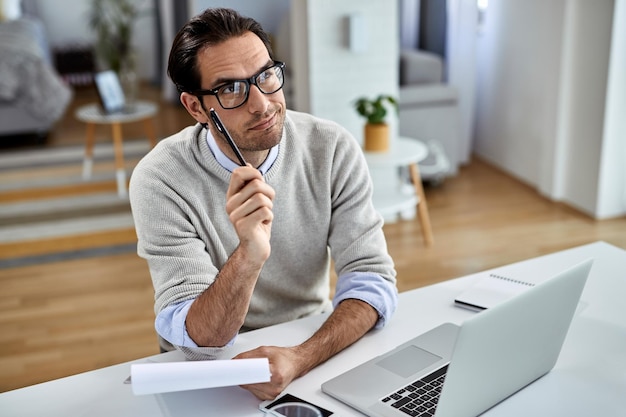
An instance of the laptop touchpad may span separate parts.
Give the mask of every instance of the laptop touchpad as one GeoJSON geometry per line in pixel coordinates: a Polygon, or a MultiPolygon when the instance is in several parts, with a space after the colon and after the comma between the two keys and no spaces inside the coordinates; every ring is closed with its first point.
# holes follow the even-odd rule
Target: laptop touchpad
{"type": "Polygon", "coordinates": [[[413,345],[411,345],[396,353],[385,358],[377,362],[378,365],[404,378],[412,375],[442,359],[442,358],[418,347],[413,345]]]}

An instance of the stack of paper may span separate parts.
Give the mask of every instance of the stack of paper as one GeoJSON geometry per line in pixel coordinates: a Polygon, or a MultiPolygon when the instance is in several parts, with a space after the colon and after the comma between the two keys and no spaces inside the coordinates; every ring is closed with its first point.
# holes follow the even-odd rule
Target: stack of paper
{"type": "Polygon", "coordinates": [[[267,358],[178,362],[162,363],[143,363],[131,365],[131,379],[133,394],[140,395],[190,390],[268,382],[271,376],[269,368],[269,362],[267,358]]]}

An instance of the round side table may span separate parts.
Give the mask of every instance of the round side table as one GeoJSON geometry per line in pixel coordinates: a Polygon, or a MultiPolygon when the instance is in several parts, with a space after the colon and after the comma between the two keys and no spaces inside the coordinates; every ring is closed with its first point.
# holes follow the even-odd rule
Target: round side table
{"type": "Polygon", "coordinates": [[[93,150],[95,139],[95,126],[98,124],[107,125],[111,125],[116,169],[116,175],[118,195],[121,197],[127,196],[127,185],[123,149],[122,123],[143,122],[144,130],[153,148],[157,142],[154,126],[154,118],[158,110],[157,104],[146,101],[138,101],[130,108],[121,112],[111,113],[105,113],[99,104],[94,103],[79,107],[75,114],[76,118],[81,121],[86,123],[86,138],[85,155],[83,163],[83,178],[87,179],[91,177],[93,165],[93,150]]]}
{"type": "Polygon", "coordinates": [[[426,245],[431,246],[434,240],[425,196],[419,171],[418,163],[424,160],[428,155],[428,147],[422,142],[414,138],[399,137],[388,152],[363,152],[369,168],[374,187],[373,203],[383,217],[399,213],[408,208],[417,206],[417,211],[426,245]],[[399,190],[398,178],[394,168],[408,166],[414,188],[414,194],[406,195],[399,190]]]}

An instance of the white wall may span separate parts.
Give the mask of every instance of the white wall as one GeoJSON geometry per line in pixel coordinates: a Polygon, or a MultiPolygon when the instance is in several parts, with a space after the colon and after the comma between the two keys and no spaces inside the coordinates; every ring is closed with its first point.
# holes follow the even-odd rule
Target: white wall
{"type": "Polygon", "coordinates": [[[598,0],[591,2],[584,0],[571,0],[566,3],[566,17],[564,29],[564,53],[562,63],[559,107],[560,111],[557,135],[560,151],[556,156],[556,166],[562,168],[553,173],[555,180],[551,187],[546,181],[539,184],[539,190],[556,199],[561,200],[590,214],[597,216],[597,199],[603,143],[603,129],[607,88],[608,65],[610,54],[613,0],[598,0]]]}
{"type": "Polygon", "coordinates": [[[616,0],[613,15],[612,36],[606,100],[606,109],[604,123],[604,137],[600,170],[599,187],[597,208],[598,218],[614,217],[624,213],[626,205],[626,0],[616,0]]]}
{"type": "Polygon", "coordinates": [[[474,141],[474,152],[530,184],[538,185],[542,167],[539,155],[552,152],[541,148],[553,142],[556,133],[557,103],[562,43],[561,39],[565,0],[508,0],[490,2],[483,28],[478,40],[478,67],[476,129],[474,141]]]}
{"type": "MultiPolygon", "coordinates": [[[[362,142],[364,120],[355,112],[353,104],[357,98],[363,96],[374,97],[380,94],[387,94],[398,98],[399,90],[398,69],[399,37],[397,5],[395,1],[365,0],[300,0],[292,2],[292,24],[292,56],[301,58],[295,60],[294,78],[296,108],[338,122],[352,132],[355,137],[362,142]],[[365,26],[364,37],[366,48],[361,52],[355,52],[348,49],[347,16],[357,12],[362,18],[365,26]]],[[[393,111],[389,120],[393,130],[397,128],[397,117],[393,111]]]]}
{"type": "Polygon", "coordinates": [[[626,214],[624,198],[607,197],[624,195],[624,169],[615,156],[617,148],[623,147],[624,122],[615,115],[625,115],[623,87],[625,74],[623,67],[624,44],[623,33],[624,18],[614,17],[614,0],[550,0],[509,0],[505,2],[490,2],[484,27],[479,39],[479,68],[476,130],[474,148],[475,153],[534,187],[551,199],[565,202],[596,218],[611,217],[626,214]],[[612,77],[609,85],[609,63],[611,62],[612,77]],[[622,49],[615,50],[615,41],[622,49]],[[622,93],[612,90],[621,87],[622,93]]]}

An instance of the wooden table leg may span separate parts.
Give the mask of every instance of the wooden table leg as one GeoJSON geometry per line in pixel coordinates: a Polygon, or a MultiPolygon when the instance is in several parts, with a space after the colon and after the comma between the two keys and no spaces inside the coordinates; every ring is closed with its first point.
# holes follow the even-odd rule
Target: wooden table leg
{"type": "Polygon", "coordinates": [[[418,164],[414,163],[409,166],[411,178],[413,183],[419,200],[417,210],[418,208],[418,216],[422,227],[425,244],[430,247],[434,242],[429,215],[427,204],[419,171],[418,164]]]}
{"type": "Polygon", "coordinates": [[[144,120],[144,130],[151,143],[151,147],[153,148],[155,147],[157,143],[157,139],[154,126],[154,120],[153,118],[149,118],[144,120]]]}
{"type": "Polygon", "coordinates": [[[93,167],[93,151],[95,139],[95,123],[86,123],[86,133],[85,154],[83,164],[83,169],[82,176],[84,180],[91,178],[92,171],[93,167]]]}
{"type": "Polygon", "coordinates": [[[114,150],[115,156],[116,174],[118,194],[121,197],[125,197],[127,194],[126,175],[123,151],[123,143],[121,123],[117,122],[112,124],[114,150]]]}

